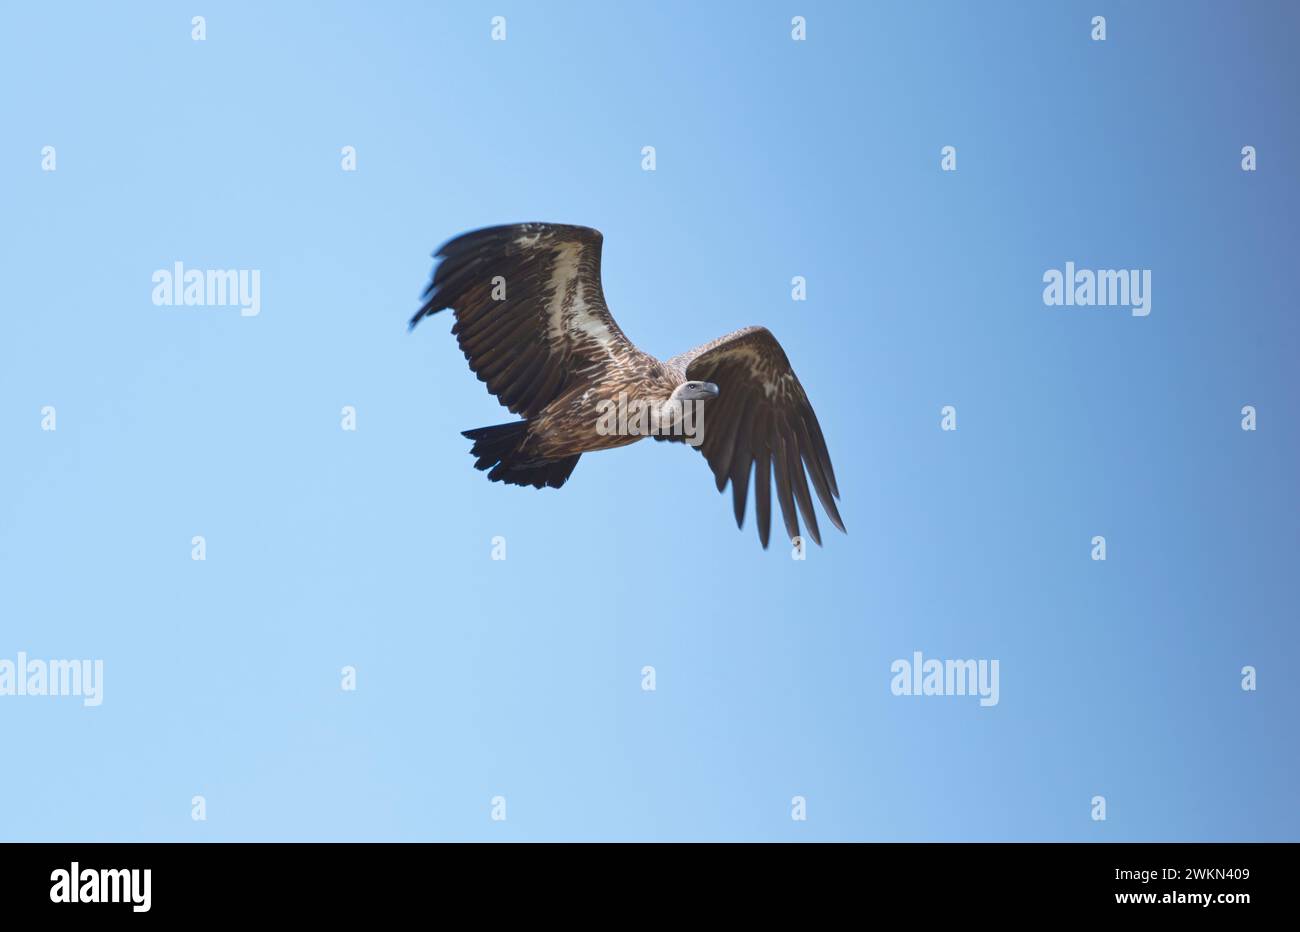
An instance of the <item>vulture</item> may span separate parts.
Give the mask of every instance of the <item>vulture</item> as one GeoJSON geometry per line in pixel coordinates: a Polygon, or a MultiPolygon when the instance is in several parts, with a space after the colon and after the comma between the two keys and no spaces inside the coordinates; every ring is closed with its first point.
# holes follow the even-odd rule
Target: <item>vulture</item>
{"type": "Polygon", "coordinates": [[[721,493],[730,481],[737,527],[742,527],[752,475],[758,536],[765,549],[770,541],[772,477],[786,531],[792,540],[800,536],[796,502],[812,541],[821,542],[808,479],[832,524],[845,531],[836,503],[839,493],[826,442],[812,407],[780,344],[764,326],[748,326],[664,361],[641,351],[626,337],[606,305],[601,282],[602,233],[587,227],[540,222],[488,227],[452,238],[434,253],[437,264],[408,330],[439,310],[453,309],[453,332],[472,370],[498,400],[522,420],[464,431],[477,467],[493,481],[538,488],[564,486],[583,453],[623,446],[646,437],[695,446],[705,457],[721,493]]]}

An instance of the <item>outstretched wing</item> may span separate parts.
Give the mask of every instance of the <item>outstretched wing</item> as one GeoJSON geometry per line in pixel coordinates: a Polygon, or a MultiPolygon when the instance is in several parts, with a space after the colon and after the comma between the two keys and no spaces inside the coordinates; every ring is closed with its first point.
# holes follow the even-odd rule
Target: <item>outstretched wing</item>
{"type": "Polygon", "coordinates": [[[700,448],[713,472],[719,492],[731,481],[736,524],[742,527],[750,477],[753,470],[758,532],[764,548],[768,546],[771,511],[771,476],[775,474],[777,495],[788,536],[792,539],[800,534],[795,501],[814,542],[821,542],[805,471],[831,521],[843,532],[844,526],[835,504],[839,494],[824,436],[806,394],[777,339],[764,327],[744,328],[666,362],[684,375],[685,379],[713,382],[721,389],[718,398],[706,403],[700,448]]]}
{"type": "Polygon", "coordinates": [[[456,320],[453,330],[471,368],[509,411],[531,418],[570,385],[597,378],[602,370],[638,352],[615,323],[604,301],[600,273],[602,234],[591,228],[556,224],[528,223],[480,229],[449,240],[434,255],[440,262],[424,295],[425,303],[410,321],[410,327],[439,310],[452,307],[456,320]]]}

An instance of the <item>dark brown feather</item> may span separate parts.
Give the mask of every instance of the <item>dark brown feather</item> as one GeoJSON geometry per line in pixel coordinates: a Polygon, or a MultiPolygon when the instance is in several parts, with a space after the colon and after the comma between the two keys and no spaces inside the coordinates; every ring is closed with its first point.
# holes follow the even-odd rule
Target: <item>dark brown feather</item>
{"type": "Polygon", "coordinates": [[[720,397],[706,404],[706,440],[700,448],[713,472],[719,492],[731,481],[733,485],[733,509],[742,524],[751,465],[765,458],[766,466],[753,468],[753,483],[757,509],[767,508],[768,518],[759,515],[759,537],[766,542],[770,518],[770,480],[775,480],[785,528],[791,537],[798,536],[800,513],[812,541],[822,543],[808,479],[830,520],[841,531],[845,530],[835,500],[839,495],[826,445],[814,412],[778,341],[762,326],[742,329],[666,362],[686,380],[714,381],[720,388],[720,397]],[[744,488],[737,487],[737,476],[743,476],[744,488]]]}

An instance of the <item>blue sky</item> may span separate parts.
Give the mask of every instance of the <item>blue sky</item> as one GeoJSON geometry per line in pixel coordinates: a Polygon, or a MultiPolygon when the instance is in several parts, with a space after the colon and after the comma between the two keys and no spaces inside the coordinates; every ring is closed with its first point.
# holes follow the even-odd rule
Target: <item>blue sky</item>
{"type": "Polygon", "coordinates": [[[34,840],[838,839],[849,840],[1296,840],[1297,712],[1295,361],[1300,342],[1290,278],[1297,244],[1295,7],[1284,4],[516,3],[10,5],[0,47],[4,256],[8,299],[0,330],[0,657],[103,659],[104,702],[88,709],[75,697],[0,696],[0,838],[34,840]],[[804,562],[737,529],[700,456],[652,442],[584,457],[562,491],[503,488],[474,470],[461,430],[511,420],[467,369],[443,315],[406,334],[437,245],[468,228],[526,219],[585,224],[604,231],[604,293],[625,332],[662,358],[744,325],[765,324],[780,338],[818,413],[838,475],[847,536],[828,529],[804,562]],[[1044,306],[1042,275],[1065,265],[1152,270],[1152,310],[1044,306]],[[190,268],[259,269],[262,311],[153,305],[151,274],[178,261],[190,268]],[[1001,701],[892,695],[890,663],[913,656],[998,659],[1001,701]],[[1241,171],[1241,146],[1257,147],[1258,171],[1241,171]],[[791,41],[792,15],[807,17],[807,41],[791,41]],[[1240,430],[1242,406],[1257,407],[1258,430],[1240,430]],[[1105,42],[1088,38],[1095,14],[1108,17],[1105,42]],[[356,406],[358,430],[340,430],[342,406],[356,406]],[[957,171],[939,170],[944,145],[957,147],[957,171]],[[490,40],[492,16],[506,16],[507,41],[490,40]],[[807,302],[790,301],[794,275],[807,278],[807,302]],[[956,407],[958,430],[940,430],[942,406],[956,407]],[[1106,536],[1107,561],[1091,560],[1093,536],[1106,536]],[[1258,690],[1240,688],[1245,665],[1258,668],[1258,690]],[[194,14],[206,16],[207,39],[190,39],[194,14]],[[807,799],[807,821],[791,820],[793,796],[807,799]],[[492,537],[507,539],[507,560],[491,560],[492,537]]]}

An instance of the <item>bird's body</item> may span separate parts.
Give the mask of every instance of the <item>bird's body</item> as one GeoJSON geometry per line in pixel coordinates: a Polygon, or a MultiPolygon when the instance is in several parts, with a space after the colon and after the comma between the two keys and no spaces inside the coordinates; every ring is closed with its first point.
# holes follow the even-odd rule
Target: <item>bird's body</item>
{"type": "Polygon", "coordinates": [[[607,373],[595,383],[576,385],[559,396],[529,421],[529,448],[550,459],[625,446],[642,439],[641,435],[622,434],[599,431],[598,426],[603,410],[601,403],[621,397],[640,400],[649,405],[664,405],[678,382],[670,382],[657,361],[651,360],[646,363],[607,373]]]}
{"type": "Polygon", "coordinates": [[[771,477],[774,473],[785,525],[792,538],[799,536],[795,500],[815,541],[820,542],[804,468],[829,517],[843,531],[834,499],[839,496],[828,453],[813,411],[780,346],[764,327],[747,327],[663,362],[644,352],[626,338],[606,307],[600,281],[601,234],[586,227],[532,223],[482,229],[450,240],[435,255],[441,260],[411,325],[448,306],[456,313],[453,331],[472,369],[500,401],[524,420],[467,431],[478,468],[489,470],[489,480],[538,487],[562,487],[583,453],[620,447],[649,436],[697,445],[713,469],[719,491],[732,482],[737,523],[741,525],[752,466],[760,539],[768,545],[771,477]]]}

